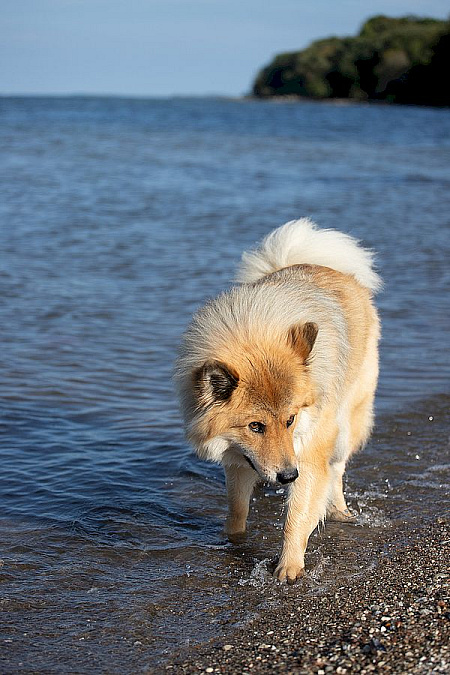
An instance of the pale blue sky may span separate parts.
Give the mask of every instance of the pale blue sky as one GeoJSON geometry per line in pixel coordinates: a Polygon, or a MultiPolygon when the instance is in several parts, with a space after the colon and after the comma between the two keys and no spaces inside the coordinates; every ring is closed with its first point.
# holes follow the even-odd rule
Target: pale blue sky
{"type": "Polygon", "coordinates": [[[1,0],[0,93],[69,94],[73,93],[151,96],[216,94],[239,95],[248,92],[255,73],[276,53],[305,47],[311,40],[332,35],[354,34],[365,19],[379,13],[395,16],[414,14],[447,18],[450,11],[448,0],[281,0],[274,2],[255,0],[1,0]]]}

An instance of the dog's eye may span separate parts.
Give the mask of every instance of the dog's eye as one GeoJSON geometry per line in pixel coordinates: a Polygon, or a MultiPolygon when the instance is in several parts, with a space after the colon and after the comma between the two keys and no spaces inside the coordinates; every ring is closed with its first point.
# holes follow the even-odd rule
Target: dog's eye
{"type": "Polygon", "coordinates": [[[250,430],[256,433],[261,433],[262,435],[265,431],[265,427],[266,428],[264,424],[259,422],[252,422],[248,425],[250,430]]]}
{"type": "Polygon", "coordinates": [[[286,425],[289,428],[293,423],[295,419],[295,415],[291,415],[289,419],[287,420],[286,425]]]}

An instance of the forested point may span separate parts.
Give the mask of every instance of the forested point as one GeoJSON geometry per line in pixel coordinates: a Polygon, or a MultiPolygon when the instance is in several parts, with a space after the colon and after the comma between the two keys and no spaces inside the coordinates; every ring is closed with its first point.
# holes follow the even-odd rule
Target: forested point
{"type": "Polygon", "coordinates": [[[315,41],[304,50],[279,54],[259,72],[253,85],[253,95],[260,98],[279,97],[304,97],[316,99],[352,99],[357,101],[376,100],[392,103],[443,106],[450,106],[450,21],[410,16],[399,18],[392,18],[380,15],[367,20],[356,37],[332,37],[315,41]]]}

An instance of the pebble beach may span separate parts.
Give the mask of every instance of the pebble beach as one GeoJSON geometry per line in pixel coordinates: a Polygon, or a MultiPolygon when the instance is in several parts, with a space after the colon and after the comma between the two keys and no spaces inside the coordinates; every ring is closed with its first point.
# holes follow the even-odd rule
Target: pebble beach
{"type": "Polygon", "coordinates": [[[280,589],[280,606],[267,612],[243,628],[235,628],[226,637],[178,653],[172,661],[161,667],[161,672],[180,673],[266,673],[273,672],[302,674],[349,673],[448,673],[450,669],[450,614],[449,591],[450,530],[448,521],[442,515],[433,524],[408,530],[397,530],[394,537],[386,541],[382,549],[375,551],[372,568],[356,585],[351,581],[343,584],[333,593],[309,597],[302,596],[302,581],[294,587],[280,589]]]}

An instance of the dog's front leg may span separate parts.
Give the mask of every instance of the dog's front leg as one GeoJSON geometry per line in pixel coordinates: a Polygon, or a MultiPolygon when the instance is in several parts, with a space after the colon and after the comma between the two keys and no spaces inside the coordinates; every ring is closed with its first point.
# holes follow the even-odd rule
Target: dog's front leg
{"type": "Polygon", "coordinates": [[[225,531],[230,539],[237,538],[245,533],[250,499],[258,477],[257,473],[250,467],[243,466],[230,465],[225,467],[226,481],[228,496],[228,515],[225,527],[225,531]]]}
{"type": "Polygon", "coordinates": [[[286,579],[288,583],[293,583],[304,574],[304,556],[309,537],[320,521],[325,516],[328,493],[329,475],[328,462],[310,462],[304,461],[299,463],[299,477],[290,487],[290,492],[288,500],[288,510],[284,528],[284,537],[282,551],[274,574],[281,582],[286,579]]]}

